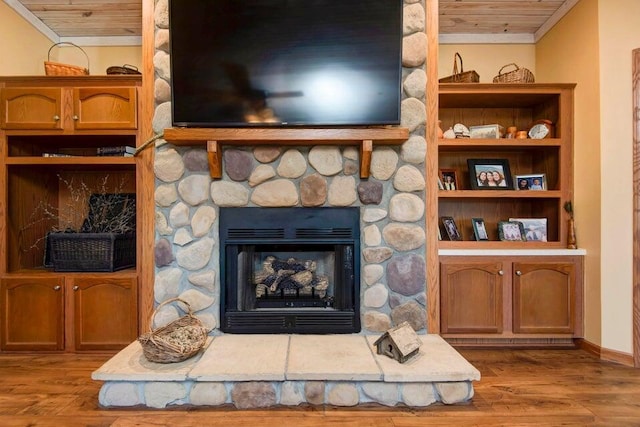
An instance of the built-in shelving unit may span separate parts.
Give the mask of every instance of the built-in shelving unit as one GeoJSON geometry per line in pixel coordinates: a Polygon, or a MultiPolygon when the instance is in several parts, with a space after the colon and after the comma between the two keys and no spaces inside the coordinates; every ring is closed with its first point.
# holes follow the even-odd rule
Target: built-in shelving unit
{"type": "Polygon", "coordinates": [[[583,335],[583,251],[567,250],[569,215],[563,205],[573,197],[573,84],[439,84],[438,113],[441,129],[446,130],[460,122],[466,126],[497,125],[528,131],[534,122],[545,119],[552,122],[555,128],[553,134],[543,139],[476,139],[472,138],[436,139],[436,147],[428,151],[437,157],[437,168],[428,177],[428,185],[437,192],[437,209],[431,219],[438,222],[442,217],[453,217],[463,240],[448,240],[442,229],[443,240],[437,240],[439,256],[439,333],[455,345],[536,346],[572,345],[574,339],[583,335]],[[479,189],[470,182],[477,177],[469,172],[468,159],[481,160],[504,160],[508,163],[514,187],[501,189],[479,189]],[[545,218],[547,222],[546,241],[503,241],[499,238],[498,223],[512,218],[545,218]],[[516,191],[516,175],[541,175],[546,177],[546,189],[516,191]],[[456,190],[438,190],[438,173],[442,169],[457,172],[456,190]],[[471,218],[482,218],[485,224],[488,240],[476,241],[471,218]]]}
{"type": "MultiPolygon", "coordinates": [[[[26,77],[0,77],[0,281],[0,351],[100,351],[121,349],[137,338],[139,331],[138,305],[141,249],[141,238],[137,238],[136,261],[130,260],[134,267],[111,272],[80,271],[76,272],[56,272],[46,260],[46,236],[52,229],[68,223],[78,231],[89,210],[89,191],[135,194],[136,200],[145,189],[137,181],[144,175],[139,157],[99,156],[98,149],[117,146],[137,147],[142,136],[137,117],[143,103],[140,98],[141,76],[88,76],[26,77]]],[[[143,207],[140,202],[136,214],[138,226],[143,223],[138,214],[143,207]]]]}

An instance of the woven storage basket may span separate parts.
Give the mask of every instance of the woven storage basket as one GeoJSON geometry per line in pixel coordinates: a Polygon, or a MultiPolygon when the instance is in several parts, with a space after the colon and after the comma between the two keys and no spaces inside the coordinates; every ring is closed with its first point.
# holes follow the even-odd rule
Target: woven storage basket
{"type": "Polygon", "coordinates": [[[111,272],[135,266],[136,262],[136,233],[48,233],[47,242],[50,246],[51,252],[51,263],[57,272],[67,271],[94,272],[111,272]]]}
{"type": "Polygon", "coordinates": [[[501,68],[498,75],[493,78],[493,83],[534,83],[535,79],[533,73],[529,70],[525,68],[519,68],[515,63],[511,63],[506,65],[501,68]],[[503,73],[503,69],[510,66],[514,66],[515,70],[510,71],[503,73]]]}
{"type": "Polygon", "coordinates": [[[122,65],[124,66],[112,66],[108,67],[106,71],[107,75],[139,75],[142,73],[135,66],[127,64],[122,65]]]}
{"type": "Polygon", "coordinates": [[[60,42],[53,45],[49,48],[47,61],[44,62],[45,72],[46,76],[66,76],[89,75],[89,57],[83,49],[71,42],[60,42]],[[50,61],[50,55],[53,48],[61,45],[68,45],[73,46],[80,50],[84,54],[87,64],[87,68],[79,66],[54,62],[50,61]]]}
{"type": "Polygon", "coordinates": [[[179,298],[171,298],[158,305],[158,307],[152,313],[150,322],[153,326],[153,318],[162,306],[177,301],[187,306],[188,312],[186,315],[164,326],[151,331],[140,336],[138,339],[142,347],[144,356],[148,361],[158,363],[171,363],[180,362],[194,356],[204,347],[207,337],[207,330],[203,325],[201,321],[194,316],[190,305],[185,301],[179,298]]]}
{"type": "Polygon", "coordinates": [[[475,83],[479,82],[479,76],[476,71],[473,70],[465,72],[463,68],[463,63],[461,55],[457,51],[454,56],[454,60],[453,73],[451,76],[444,77],[438,80],[441,83],[475,83]],[[458,59],[460,63],[460,69],[458,72],[458,59]]]}

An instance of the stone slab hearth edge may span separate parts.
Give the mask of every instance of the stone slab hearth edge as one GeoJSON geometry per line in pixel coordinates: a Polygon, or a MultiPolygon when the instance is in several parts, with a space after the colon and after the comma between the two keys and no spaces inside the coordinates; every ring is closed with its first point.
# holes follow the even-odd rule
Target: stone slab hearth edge
{"type": "Polygon", "coordinates": [[[412,407],[424,407],[434,403],[455,404],[470,400],[473,396],[473,381],[480,381],[480,372],[438,335],[421,335],[422,344],[418,355],[403,364],[383,355],[376,354],[374,343],[379,336],[345,335],[228,335],[211,336],[203,352],[183,362],[170,364],[151,363],[144,358],[140,344],[136,341],[117,354],[92,374],[92,379],[104,382],[100,391],[99,402],[104,407],[120,407],[143,406],[154,408],[181,405],[211,406],[232,405],[239,409],[260,408],[275,406],[319,405],[352,406],[367,403],[375,403],[388,406],[403,404],[412,407]]]}

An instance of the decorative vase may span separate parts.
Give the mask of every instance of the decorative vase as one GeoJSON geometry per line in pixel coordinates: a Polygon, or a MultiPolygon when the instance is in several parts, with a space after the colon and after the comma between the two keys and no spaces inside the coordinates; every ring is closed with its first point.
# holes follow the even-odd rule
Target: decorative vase
{"type": "Polygon", "coordinates": [[[568,230],[567,245],[568,249],[577,249],[577,245],[574,220],[573,218],[572,218],[568,220],[568,230]]]}
{"type": "Polygon", "coordinates": [[[438,121],[437,138],[442,139],[444,135],[444,133],[441,127],[441,120],[438,120],[438,121]]]}

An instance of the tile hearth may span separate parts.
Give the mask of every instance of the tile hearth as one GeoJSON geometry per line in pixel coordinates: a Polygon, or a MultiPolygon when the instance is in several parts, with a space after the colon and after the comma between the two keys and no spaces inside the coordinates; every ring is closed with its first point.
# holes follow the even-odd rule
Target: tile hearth
{"type": "Polygon", "coordinates": [[[151,363],[144,358],[140,344],[135,341],[112,358],[92,374],[92,379],[104,382],[99,395],[100,404],[107,407],[145,406],[152,408],[180,405],[215,406],[231,404],[240,409],[266,407],[278,405],[295,406],[300,404],[350,406],[366,403],[376,403],[388,406],[402,405],[422,407],[438,402],[453,404],[468,401],[473,397],[473,381],[480,381],[480,372],[438,335],[421,335],[422,345],[417,356],[402,365],[386,356],[376,354],[374,343],[378,336],[347,335],[236,335],[228,334],[209,338],[206,348],[200,355],[180,363],[166,364],[151,363]]]}

